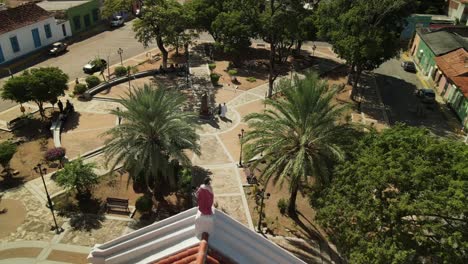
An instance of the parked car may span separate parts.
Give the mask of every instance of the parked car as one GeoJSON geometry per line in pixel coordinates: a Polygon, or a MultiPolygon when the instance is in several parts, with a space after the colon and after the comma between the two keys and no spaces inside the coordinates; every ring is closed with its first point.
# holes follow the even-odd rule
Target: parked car
{"type": "Polygon", "coordinates": [[[424,103],[431,103],[429,104],[435,103],[436,94],[435,94],[434,90],[427,88],[422,88],[424,89],[420,89],[416,90],[416,96],[420,98],[420,100],[424,103]]]}
{"type": "Polygon", "coordinates": [[[83,70],[84,73],[91,74],[100,71],[104,70],[107,66],[107,62],[103,59],[96,59],[89,61],[88,64],[84,65],[83,70]]]}
{"type": "Polygon", "coordinates": [[[56,56],[63,52],[65,52],[67,49],[67,44],[62,42],[57,42],[53,44],[52,45],[52,46],[50,50],[49,49],[49,54],[52,55],[56,56]]]}
{"type": "Polygon", "coordinates": [[[116,16],[112,17],[112,18],[110,23],[111,27],[118,27],[123,26],[125,21],[123,20],[125,20],[123,16],[116,16]]]}
{"type": "Polygon", "coordinates": [[[410,61],[403,61],[401,65],[404,70],[408,72],[416,72],[416,67],[414,63],[410,61]]]}

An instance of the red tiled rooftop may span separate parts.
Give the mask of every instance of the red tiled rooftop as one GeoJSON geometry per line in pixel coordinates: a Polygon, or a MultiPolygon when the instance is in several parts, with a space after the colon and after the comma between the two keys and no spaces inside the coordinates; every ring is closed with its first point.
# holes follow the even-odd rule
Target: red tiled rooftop
{"type": "Polygon", "coordinates": [[[442,71],[454,84],[458,86],[465,96],[468,96],[468,67],[465,67],[465,61],[468,61],[468,53],[465,49],[461,48],[454,51],[441,56],[435,58],[435,59],[440,71],[442,71]]]}
{"type": "Polygon", "coordinates": [[[214,249],[209,248],[208,241],[208,234],[203,232],[202,239],[198,245],[192,247],[179,252],[170,256],[168,256],[153,263],[154,264],[210,264],[237,264],[225,256],[224,256],[219,252],[214,249]]]}
{"type": "Polygon", "coordinates": [[[0,12],[0,34],[12,31],[35,23],[48,18],[51,17],[51,14],[45,10],[33,3],[28,3],[17,7],[1,11],[0,12]]]}

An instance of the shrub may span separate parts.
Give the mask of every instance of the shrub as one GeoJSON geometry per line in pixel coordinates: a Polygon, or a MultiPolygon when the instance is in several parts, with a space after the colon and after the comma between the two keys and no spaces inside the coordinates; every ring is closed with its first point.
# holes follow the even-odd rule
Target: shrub
{"type": "Polygon", "coordinates": [[[74,88],[74,94],[77,95],[85,93],[87,89],[87,86],[85,84],[79,83],[80,84],[76,84],[74,88]]]}
{"type": "Polygon", "coordinates": [[[234,76],[237,75],[238,72],[236,71],[238,70],[232,69],[228,71],[228,73],[230,76],[234,76]]]}
{"type": "Polygon", "coordinates": [[[142,196],[137,199],[135,204],[136,210],[137,210],[142,213],[148,212],[152,209],[153,203],[151,198],[147,196],[142,196]]]}
{"type": "Polygon", "coordinates": [[[8,170],[10,161],[14,155],[16,151],[17,148],[15,144],[7,141],[0,143],[0,163],[3,167],[3,168],[8,170]]]}
{"type": "Polygon", "coordinates": [[[64,148],[60,147],[56,148],[53,148],[48,150],[45,154],[45,159],[48,161],[54,161],[61,160],[64,156],[65,158],[66,151],[64,148]]]}
{"type": "Polygon", "coordinates": [[[286,199],[282,198],[280,200],[279,198],[277,205],[281,214],[285,214],[286,211],[288,206],[288,201],[286,199]]]}
{"type": "Polygon", "coordinates": [[[93,163],[89,163],[85,164],[81,158],[79,158],[66,164],[63,170],[59,170],[56,174],[55,180],[59,186],[63,187],[68,190],[75,189],[77,192],[77,199],[89,199],[91,195],[91,189],[99,183],[100,177],[93,171],[97,166],[93,163]]]}
{"type": "Polygon", "coordinates": [[[213,73],[210,75],[212,83],[215,85],[217,85],[220,78],[220,75],[216,74],[217,73],[213,73]]]}
{"type": "Polygon", "coordinates": [[[215,69],[216,68],[216,64],[215,63],[212,63],[208,64],[209,68],[211,71],[215,69]]]}
{"type": "Polygon", "coordinates": [[[121,77],[127,75],[127,68],[123,66],[117,66],[114,70],[114,72],[117,77],[121,77]]]}
{"type": "Polygon", "coordinates": [[[89,76],[88,76],[85,81],[86,81],[88,88],[92,88],[96,86],[101,83],[101,80],[97,77],[93,75],[89,76]]]}
{"type": "Polygon", "coordinates": [[[248,81],[251,82],[256,82],[256,78],[254,77],[249,77],[245,79],[248,81]]]}

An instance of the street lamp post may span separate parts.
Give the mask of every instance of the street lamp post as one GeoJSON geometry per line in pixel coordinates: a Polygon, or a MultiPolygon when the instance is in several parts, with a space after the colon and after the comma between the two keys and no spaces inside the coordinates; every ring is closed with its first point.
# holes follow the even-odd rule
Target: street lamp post
{"type": "Polygon", "coordinates": [[[123,52],[123,49],[121,48],[119,48],[117,52],[118,53],[120,57],[121,65],[123,66],[122,56],[123,52]]]}
{"type": "Polygon", "coordinates": [[[244,136],[244,129],[241,129],[241,133],[239,134],[238,135],[240,143],[240,154],[238,167],[240,168],[243,167],[242,161],[242,157],[243,143],[242,141],[244,136]]]}
{"type": "Polygon", "coordinates": [[[262,220],[263,216],[264,200],[265,199],[269,199],[270,197],[270,193],[266,193],[266,196],[265,193],[265,189],[261,189],[257,191],[256,196],[256,202],[260,207],[259,214],[259,218],[257,228],[259,233],[263,233],[261,227],[262,220]]]}
{"type": "Polygon", "coordinates": [[[47,207],[50,209],[52,214],[55,226],[53,226],[52,225],[51,230],[55,231],[56,234],[59,234],[64,231],[63,228],[59,227],[57,223],[56,218],[54,213],[53,204],[47,189],[47,187],[44,179],[44,175],[43,174],[47,172],[47,169],[46,168],[42,168],[42,165],[38,163],[36,167],[34,167],[35,172],[40,174],[44,187],[46,194],[48,205],[47,207]]]}

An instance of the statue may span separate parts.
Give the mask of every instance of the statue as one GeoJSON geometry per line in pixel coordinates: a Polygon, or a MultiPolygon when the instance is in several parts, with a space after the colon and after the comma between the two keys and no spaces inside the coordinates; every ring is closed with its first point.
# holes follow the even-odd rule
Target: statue
{"type": "Polygon", "coordinates": [[[214,200],[214,195],[212,189],[210,185],[211,181],[211,178],[207,177],[204,180],[203,184],[199,187],[196,193],[198,204],[199,211],[200,211],[202,215],[212,215],[213,213],[212,208],[214,200]]]}

